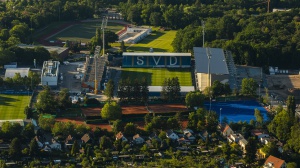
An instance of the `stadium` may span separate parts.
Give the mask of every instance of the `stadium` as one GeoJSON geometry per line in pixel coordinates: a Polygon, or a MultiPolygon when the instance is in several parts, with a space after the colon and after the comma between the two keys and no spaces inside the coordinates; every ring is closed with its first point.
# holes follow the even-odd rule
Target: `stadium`
{"type": "Polygon", "coordinates": [[[158,53],[150,52],[137,53],[129,52],[124,52],[123,55],[122,70],[121,79],[129,78],[133,80],[139,78],[146,77],[149,83],[149,96],[159,96],[161,91],[161,87],[164,80],[166,78],[178,77],[181,87],[181,94],[184,95],[190,91],[194,91],[194,87],[192,83],[191,66],[191,53],[162,53],[156,52],[158,53]]]}

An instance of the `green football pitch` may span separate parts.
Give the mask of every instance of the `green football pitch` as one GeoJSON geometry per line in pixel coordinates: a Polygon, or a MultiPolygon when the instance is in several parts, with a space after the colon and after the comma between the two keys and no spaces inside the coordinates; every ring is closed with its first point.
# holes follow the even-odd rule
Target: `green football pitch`
{"type": "Polygon", "coordinates": [[[17,119],[25,119],[24,108],[29,104],[30,96],[24,95],[12,95],[0,94],[0,120],[17,119]]]}
{"type": "Polygon", "coordinates": [[[178,77],[181,86],[192,86],[192,83],[191,72],[189,68],[181,68],[183,69],[177,68],[128,68],[122,68],[122,70],[121,79],[125,79],[129,78],[132,80],[139,79],[143,79],[141,78],[146,77],[148,81],[150,86],[162,86],[162,84],[165,78],[167,78],[178,77]]]}

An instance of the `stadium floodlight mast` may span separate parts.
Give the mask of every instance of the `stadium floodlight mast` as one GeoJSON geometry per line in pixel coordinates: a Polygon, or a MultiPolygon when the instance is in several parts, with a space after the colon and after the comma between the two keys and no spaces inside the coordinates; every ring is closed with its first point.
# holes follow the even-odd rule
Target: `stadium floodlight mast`
{"type": "Polygon", "coordinates": [[[102,20],[102,24],[101,27],[103,34],[102,33],[103,37],[103,55],[102,56],[106,55],[105,54],[105,28],[107,27],[107,23],[108,19],[105,15],[102,20]]]}
{"type": "Polygon", "coordinates": [[[211,69],[210,66],[210,62],[212,55],[210,49],[211,48],[206,48],[206,51],[208,59],[208,87],[212,86],[211,85],[211,71],[210,73],[211,69]]]}
{"type": "Polygon", "coordinates": [[[203,49],[205,46],[205,21],[202,20],[201,22],[202,26],[202,30],[203,29],[202,31],[203,35],[203,49]]]}
{"type": "Polygon", "coordinates": [[[98,88],[97,73],[97,59],[99,55],[101,48],[101,46],[96,46],[94,56],[95,66],[94,70],[95,68],[95,88],[94,86],[95,90],[94,88],[94,94],[97,94],[98,92],[98,88]]]}

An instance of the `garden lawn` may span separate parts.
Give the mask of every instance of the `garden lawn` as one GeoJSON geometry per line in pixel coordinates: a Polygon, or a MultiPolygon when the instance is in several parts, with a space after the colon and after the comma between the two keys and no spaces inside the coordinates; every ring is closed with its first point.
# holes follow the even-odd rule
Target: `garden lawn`
{"type": "MultiPolygon", "coordinates": [[[[83,23],[76,24],[65,30],[53,36],[48,40],[53,41],[57,41],[55,40],[65,41],[69,40],[70,41],[80,41],[86,43],[90,41],[93,36],[95,36],[96,32],[96,29],[101,27],[101,23],[93,22],[81,22],[83,23]]],[[[109,30],[113,32],[117,32],[121,30],[124,26],[120,24],[108,22],[106,30],[109,30]]]]}
{"type": "Polygon", "coordinates": [[[24,95],[12,95],[0,94],[0,120],[19,119],[25,119],[24,108],[29,104],[30,96],[24,95]]]}
{"type": "Polygon", "coordinates": [[[165,78],[179,77],[180,86],[192,86],[192,83],[191,72],[189,68],[122,68],[122,73],[120,78],[125,79],[129,77],[132,81],[136,79],[136,78],[140,80],[144,77],[146,77],[148,81],[149,86],[162,86],[162,84],[165,78]]]}
{"type": "MultiPolygon", "coordinates": [[[[136,44],[134,44],[130,45],[127,49],[128,50],[136,52],[149,52],[149,48],[153,48],[154,52],[173,52],[173,48],[171,45],[176,35],[176,32],[178,32],[174,30],[166,31],[161,31],[158,30],[154,31],[147,37],[141,41],[136,44]]],[[[128,46],[128,44],[125,45],[128,46]]]]}

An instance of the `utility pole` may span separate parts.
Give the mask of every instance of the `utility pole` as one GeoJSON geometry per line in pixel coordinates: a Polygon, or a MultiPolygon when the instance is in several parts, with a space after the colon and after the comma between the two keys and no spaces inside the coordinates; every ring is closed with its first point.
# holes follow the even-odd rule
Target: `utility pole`
{"type": "Polygon", "coordinates": [[[202,24],[202,28],[203,30],[202,29],[203,37],[203,49],[205,46],[205,21],[202,20],[201,22],[202,24]]]}
{"type": "Polygon", "coordinates": [[[267,13],[271,12],[269,11],[270,9],[270,0],[267,0],[268,5],[267,8],[267,13]]]}
{"type": "Polygon", "coordinates": [[[210,60],[212,56],[209,48],[206,48],[206,51],[208,59],[208,85],[206,86],[210,87],[211,85],[211,80],[210,65],[210,60]]]}
{"type": "Polygon", "coordinates": [[[105,29],[107,26],[107,21],[109,19],[105,16],[104,15],[102,22],[101,28],[103,32],[103,57],[105,54],[105,29]]]}
{"type": "Polygon", "coordinates": [[[101,48],[101,46],[96,46],[94,56],[95,66],[94,70],[95,68],[95,88],[94,86],[95,90],[94,88],[94,94],[97,94],[98,92],[98,88],[97,73],[97,61],[101,48]]]}

